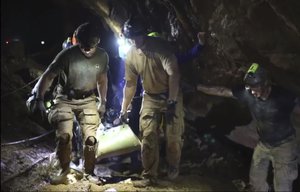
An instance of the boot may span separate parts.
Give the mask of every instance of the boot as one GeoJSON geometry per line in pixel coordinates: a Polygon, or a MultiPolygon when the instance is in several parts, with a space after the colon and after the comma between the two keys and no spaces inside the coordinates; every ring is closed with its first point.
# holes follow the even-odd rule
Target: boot
{"type": "Polygon", "coordinates": [[[99,177],[94,174],[86,174],[85,172],[84,176],[84,180],[89,181],[91,183],[98,185],[102,185],[102,182],[99,178],[99,177]]]}
{"type": "Polygon", "coordinates": [[[71,144],[70,139],[68,134],[62,134],[64,135],[60,137],[62,138],[59,138],[57,143],[56,154],[58,158],[61,165],[63,170],[67,167],[62,167],[68,165],[71,161],[71,144]]]}
{"type": "Polygon", "coordinates": [[[179,173],[179,168],[174,166],[169,166],[167,174],[168,174],[168,179],[170,180],[174,180],[178,177],[179,173]]]}
{"type": "Polygon", "coordinates": [[[66,142],[58,142],[56,153],[57,156],[62,169],[60,174],[51,178],[50,179],[50,183],[54,185],[63,184],[68,184],[68,181],[67,176],[70,172],[70,168],[69,165],[71,160],[70,153],[71,155],[71,150],[70,143],[66,142]]]}
{"type": "Polygon", "coordinates": [[[90,174],[92,174],[94,170],[96,160],[95,153],[95,145],[89,146],[91,145],[86,145],[84,151],[84,167],[85,173],[90,174]]]}
{"type": "Polygon", "coordinates": [[[62,184],[66,184],[66,185],[68,184],[68,180],[67,176],[70,172],[70,168],[66,168],[68,169],[62,170],[60,174],[52,177],[51,179],[50,177],[50,184],[55,185],[62,184]]]}
{"type": "Polygon", "coordinates": [[[154,186],[158,184],[157,180],[153,178],[143,178],[145,179],[134,181],[133,182],[133,186],[139,188],[144,188],[150,186],[154,186]]]}
{"type": "Polygon", "coordinates": [[[94,173],[95,161],[96,163],[95,151],[96,145],[85,145],[84,154],[85,161],[84,162],[84,169],[85,175],[84,173],[84,178],[90,182],[98,185],[103,183],[99,180],[99,179],[94,173]]]}

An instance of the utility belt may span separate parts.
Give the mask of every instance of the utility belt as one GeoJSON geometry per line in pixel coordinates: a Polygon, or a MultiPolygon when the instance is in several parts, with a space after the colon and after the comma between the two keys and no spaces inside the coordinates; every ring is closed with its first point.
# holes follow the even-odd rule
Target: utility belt
{"type": "Polygon", "coordinates": [[[72,89],[68,90],[67,90],[62,93],[67,96],[68,100],[76,99],[76,100],[80,99],[84,99],[93,95],[94,94],[94,90],[86,91],[82,91],[72,89]]]}

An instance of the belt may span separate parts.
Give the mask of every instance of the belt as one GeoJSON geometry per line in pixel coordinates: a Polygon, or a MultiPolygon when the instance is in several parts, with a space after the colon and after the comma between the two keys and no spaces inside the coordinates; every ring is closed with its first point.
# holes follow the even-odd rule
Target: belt
{"type": "Polygon", "coordinates": [[[89,97],[94,94],[94,90],[92,90],[85,92],[74,90],[70,90],[67,92],[65,92],[65,94],[68,98],[69,100],[74,99],[84,99],[88,97],[89,97]]]}
{"type": "Polygon", "coordinates": [[[155,99],[162,100],[167,100],[168,98],[168,93],[154,93],[156,94],[145,92],[144,94],[149,96],[155,99]]]}

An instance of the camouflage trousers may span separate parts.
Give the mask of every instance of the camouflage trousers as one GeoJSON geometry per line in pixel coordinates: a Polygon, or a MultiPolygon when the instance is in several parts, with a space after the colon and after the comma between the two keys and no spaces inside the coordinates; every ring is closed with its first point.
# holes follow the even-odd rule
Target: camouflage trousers
{"type": "Polygon", "coordinates": [[[296,140],[294,136],[292,136],[291,140],[276,147],[265,146],[262,142],[259,142],[254,150],[251,164],[250,173],[250,184],[254,192],[255,191],[269,191],[269,186],[267,182],[268,171],[270,162],[272,162],[274,178],[273,176],[274,191],[292,191],[293,181],[298,177],[297,151],[296,147],[297,145],[296,140]]]}
{"type": "Polygon", "coordinates": [[[160,157],[159,152],[162,141],[164,141],[166,145],[166,160],[168,165],[178,168],[180,163],[182,144],[183,146],[183,140],[182,136],[184,131],[184,115],[183,108],[182,97],[177,98],[176,111],[176,116],[171,124],[167,124],[164,117],[164,112],[166,109],[166,99],[154,98],[148,95],[144,95],[140,118],[140,131],[142,143],[142,148],[141,152],[143,168],[144,169],[142,174],[144,178],[156,178],[158,170],[160,157]]]}
{"type": "Polygon", "coordinates": [[[82,139],[84,146],[84,154],[85,162],[91,162],[87,166],[90,172],[93,168],[93,164],[95,160],[96,132],[100,122],[100,118],[96,106],[96,97],[92,96],[84,99],[78,100],[71,100],[57,99],[48,116],[49,121],[56,131],[56,153],[61,165],[62,169],[68,168],[71,160],[72,143],[73,131],[73,126],[74,116],[75,116],[80,125],[82,133],[82,139]],[[84,145],[89,137],[94,137],[95,146],[88,145],[84,145]]]}

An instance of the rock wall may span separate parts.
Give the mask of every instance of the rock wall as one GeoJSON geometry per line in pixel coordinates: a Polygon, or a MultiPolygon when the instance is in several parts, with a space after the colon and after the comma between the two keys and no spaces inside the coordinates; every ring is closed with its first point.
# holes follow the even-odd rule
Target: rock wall
{"type": "Polygon", "coordinates": [[[120,33],[121,25],[132,15],[141,15],[148,23],[151,30],[160,32],[167,39],[177,42],[180,49],[185,50],[192,46],[196,39],[196,35],[198,31],[203,31],[207,32],[207,42],[206,47],[201,55],[191,65],[187,66],[187,73],[190,75],[184,77],[187,81],[194,84],[200,82],[215,85],[222,85],[230,87],[240,82],[245,71],[252,62],[257,62],[271,71],[274,82],[294,91],[300,95],[300,69],[299,65],[300,59],[300,34],[299,29],[300,25],[299,21],[300,17],[300,3],[296,0],[283,1],[279,0],[205,0],[134,0],[83,0],[82,3],[91,9],[102,17],[104,22],[112,29],[116,36],[120,33]]]}
{"type": "MultiPolygon", "coordinates": [[[[130,16],[139,15],[145,19],[149,26],[149,30],[161,33],[164,38],[176,42],[179,50],[184,51],[192,47],[197,39],[196,34],[200,31],[206,32],[207,38],[205,47],[200,55],[190,63],[186,63],[182,70],[184,82],[190,85],[195,85],[199,83],[231,87],[241,83],[245,73],[252,62],[257,62],[270,71],[273,82],[294,92],[300,97],[300,1],[296,0],[283,1],[279,0],[109,0],[82,0],[81,2],[103,18],[103,22],[118,36],[124,23],[130,16]]],[[[228,134],[238,125],[237,121],[242,121],[244,125],[251,121],[250,114],[244,106],[235,107],[237,104],[219,97],[208,96],[200,93],[191,92],[184,95],[185,101],[186,119],[194,121],[196,127],[206,128],[197,121],[205,116],[206,121],[211,121],[208,126],[217,128],[218,133],[228,134]]],[[[252,137],[257,139],[257,134],[253,130],[248,142],[244,139],[244,145],[248,146],[253,145],[252,137]]],[[[237,126],[235,135],[240,135],[241,131],[237,126]]],[[[232,136],[234,140],[240,140],[239,136],[232,136]]]]}
{"type": "MultiPolygon", "coordinates": [[[[175,42],[179,50],[184,51],[192,47],[197,41],[196,34],[200,31],[205,31],[207,36],[206,44],[201,54],[191,62],[185,64],[182,70],[183,74],[183,79],[186,85],[194,85],[200,83],[230,87],[241,83],[244,73],[252,62],[258,62],[269,70],[275,83],[282,85],[300,95],[300,21],[300,0],[289,0],[285,1],[279,0],[78,0],[81,5],[90,10],[102,20],[104,25],[118,37],[124,22],[132,15],[140,15],[146,20],[150,30],[159,32],[164,38],[175,42]]],[[[28,84],[22,79],[26,73],[32,80],[39,76],[43,69],[39,69],[29,57],[24,54],[24,44],[17,42],[2,49],[1,66],[1,90],[2,96],[1,100],[2,127],[6,127],[11,124],[17,122],[16,119],[28,116],[24,102],[32,87],[27,87],[16,95],[9,97],[14,90],[28,84]],[[8,109],[12,112],[7,113],[8,109]]],[[[230,122],[235,120],[234,114],[245,114],[244,120],[249,118],[243,107],[231,107],[230,111],[218,106],[227,106],[228,101],[218,97],[213,97],[197,92],[185,93],[186,117],[190,120],[194,120],[199,116],[203,117],[211,115],[211,121],[230,122]],[[231,117],[227,115],[232,112],[231,117]],[[217,118],[223,116],[221,120],[217,118]]],[[[58,6],[65,6],[69,3],[58,1],[58,6]]]]}

